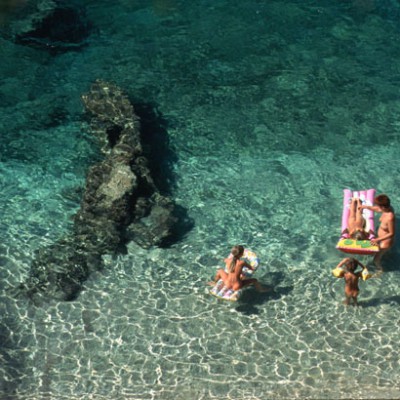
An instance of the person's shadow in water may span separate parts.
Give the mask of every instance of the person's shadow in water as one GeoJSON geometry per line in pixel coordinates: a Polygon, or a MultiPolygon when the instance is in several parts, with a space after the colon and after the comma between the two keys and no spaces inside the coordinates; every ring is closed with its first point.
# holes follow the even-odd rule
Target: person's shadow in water
{"type": "Polygon", "coordinates": [[[383,298],[373,298],[369,300],[363,301],[359,301],[359,305],[362,307],[375,307],[380,305],[387,304],[397,307],[400,305],[400,295],[396,295],[394,296],[383,298]]]}
{"type": "Polygon", "coordinates": [[[269,273],[268,276],[271,283],[269,285],[263,284],[263,286],[270,290],[263,292],[258,292],[252,287],[245,290],[240,298],[236,311],[237,311],[245,315],[256,315],[260,313],[257,306],[259,306],[271,300],[276,300],[280,298],[285,295],[289,294],[293,289],[293,285],[285,286],[279,286],[285,279],[285,274],[282,272],[277,272],[273,273],[269,273]]]}

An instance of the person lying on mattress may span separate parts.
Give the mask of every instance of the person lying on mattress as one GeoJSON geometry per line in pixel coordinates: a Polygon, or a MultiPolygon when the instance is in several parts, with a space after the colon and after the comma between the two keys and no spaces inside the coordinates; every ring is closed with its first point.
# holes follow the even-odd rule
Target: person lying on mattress
{"type": "Polygon", "coordinates": [[[348,219],[348,225],[347,229],[350,236],[350,238],[357,240],[367,240],[371,232],[365,231],[366,223],[365,219],[362,213],[362,201],[358,198],[352,198],[350,206],[350,211],[348,219]]]}
{"type": "Polygon", "coordinates": [[[220,279],[222,279],[226,288],[231,290],[237,291],[246,286],[250,285],[254,285],[257,291],[264,292],[269,289],[263,287],[255,278],[246,279],[242,279],[242,269],[246,267],[252,270],[253,268],[243,260],[241,258],[244,252],[244,247],[240,245],[235,245],[231,251],[232,257],[229,257],[224,260],[226,265],[227,272],[223,269],[219,269],[217,272],[213,282],[208,282],[211,286],[215,285],[220,279]]]}

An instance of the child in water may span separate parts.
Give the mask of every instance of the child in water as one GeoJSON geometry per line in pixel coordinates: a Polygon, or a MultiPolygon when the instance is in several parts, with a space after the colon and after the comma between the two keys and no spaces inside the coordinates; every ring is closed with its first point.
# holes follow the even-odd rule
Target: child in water
{"type": "Polygon", "coordinates": [[[366,268],[363,264],[354,258],[345,258],[338,264],[336,268],[340,268],[344,266],[344,273],[343,277],[345,281],[345,299],[343,303],[349,306],[352,299],[354,306],[358,306],[357,298],[359,293],[359,289],[358,282],[363,272],[366,268]],[[357,265],[361,267],[363,271],[356,272],[357,265]]]}

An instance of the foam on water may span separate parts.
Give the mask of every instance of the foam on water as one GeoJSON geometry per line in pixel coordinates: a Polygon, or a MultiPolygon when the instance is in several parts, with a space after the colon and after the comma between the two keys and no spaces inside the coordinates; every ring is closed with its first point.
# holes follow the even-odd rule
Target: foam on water
{"type": "Polygon", "coordinates": [[[343,281],[332,276],[331,270],[341,258],[334,246],[339,237],[343,188],[362,189],[373,187],[389,194],[395,207],[399,202],[399,102],[396,90],[399,42],[386,40],[399,34],[384,8],[357,1],[336,6],[304,2],[203,2],[195,6],[176,1],[120,2],[88,2],[88,16],[96,27],[84,50],[54,56],[1,39],[3,51],[16,67],[0,66],[4,79],[0,95],[4,102],[1,112],[0,199],[0,288],[1,396],[15,399],[174,399],[399,398],[400,368],[397,354],[399,310],[400,260],[396,247],[385,260],[385,271],[380,277],[360,283],[360,309],[341,305],[344,294],[343,281]],[[27,276],[35,250],[58,239],[71,228],[70,217],[76,212],[87,168],[98,156],[98,150],[86,135],[79,98],[95,78],[110,79],[123,87],[136,102],[154,103],[167,122],[171,150],[175,152],[173,196],[195,222],[192,231],[170,248],[145,250],[130,242],[126,255],[105,256],[105,268],[91,276],[77,301],[36,306],[13,290],[27,276]],[[262,261],[257,277],[271,291],[261,294],[249,288],[237,304],[222,302],[207,294],[207,284],[233,245],[239,242],[255,251],[262,261]]]}

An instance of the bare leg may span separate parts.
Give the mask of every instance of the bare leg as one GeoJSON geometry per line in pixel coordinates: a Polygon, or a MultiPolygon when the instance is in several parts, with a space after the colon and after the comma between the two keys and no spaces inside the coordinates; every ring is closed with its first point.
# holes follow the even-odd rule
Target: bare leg
{"type": "Polygon", "coordinates": [[[366,221],[365,220],[363,216],[362,211],[360,208],[362,203],[361,202],[359,199],[356,199],[355,204],[356,204],[355,221],[355,229],[363,231],[365,226],[366,221]]]}
{"type": "Polygon", "coordinates": [[[349,298],[346,294],[345,300],[343,302],[344,305],[348,306],[350,303],[350,296],[349,298]]]}
{"type": "Polygon", "coordinates": [[[254,285],[254,286],[256,290],[257,291],[262,293],[267,292],[271,289],[265,287],[259,283],[257,279],[253,278],[249,279],[247,279],[243,281],[241,281],[245,284],[242,286],[254,285]]]}
{"type": "Polygon", "coordinates": [[[350,211],[348,219],[348,229],[351,234],[356,228],[356,224],[357,204],[357,199],[355,199],[353,198],[351,203],[350,206],[350,211]]]}
{"type": "Polygon", "coordinates": [[[356,308],[357,307],[359,306],[357,298],[357,296],[353,296],[355,297],[352,297],[353,301],[353,304],[356,308]]]}
{"type": "Polygon", "coordinates": [[[384,249],[380,249],[380,250],[374,257],[374,263],[378,270],[383,271],[383,268],[381,262],[382,256],[390,249],[388,248],[382,248],[384,249]]]}
{"type": "Polygon", "coordinates": [[[213,286],[221,279],[225,282],[226,278],[227,278],[227,274],[223,269],[219,269],[216,274],[214,281],[208,282],[208,285],[213,286]]]}

